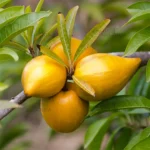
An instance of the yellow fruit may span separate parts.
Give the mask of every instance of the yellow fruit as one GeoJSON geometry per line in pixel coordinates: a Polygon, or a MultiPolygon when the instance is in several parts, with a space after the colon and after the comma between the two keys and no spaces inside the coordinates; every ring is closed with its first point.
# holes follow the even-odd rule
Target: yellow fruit
{"type": "Polygon", "coordinates": [[[92,86],[95,91],[95,97],[91,96],[85,92],[80,88],[77,85],[76,90],[78,94],[82,99],[90,101],[97,101],[106,99],[111,97],[115,95],[125,86],[129,79],[130,79],[137,69],[142,59],[138,58],[125,58],[108,54],[102,54],[98,53],[100,54],[95,54],[88,56],[84,58],[79,62],[78,63],[75,69],[74,75],[80,79],[88,83],[92,86]]]}
{"type": "Polygon", "coordinates": [[[75,130],[80,126],[88,112],[88,106],[89,108],[88,102],[81,100],[74,91],[70,90],[68,91],[62,91],[56,95],[48,99],[42,99],[41,102],[41,112],[43,117],[49,126],[55,130],[59,132],[67,133],[75,130]]]}
{"type": "Polygon", "coordinates": [[[64,67],[59,64],[54,60],[53,60],[49,57],[45,55],[43,55],[35,58],[28,62],[23,71],[22,76],[22,82],[25,94],[29,96],[45,97],[49,97],[54,95],[58,93],[63,87],[65,83],[66,79],[66,71],[65,67],[64,67]]]}
{"type": "MultiPolygon", "coordinates": [[[[64,61],[67,66],[68,66],[68,60],[64,52],[63,47],[61,42],[60,42],[53,47],[52,48],[51,50],[56,54],[64,61]]],[[[73,61],[74,56],[77,50],[77,49],[79,46],[81,42],[81,40],[75,38],[71,38],[71,60],[73,61]]],[[[86,56],[96,53],[96,51],[91,47],[88,48],[84,50],[86,51],[83,52],[75,63],[75,65],[83,58],[86,56]]]]}

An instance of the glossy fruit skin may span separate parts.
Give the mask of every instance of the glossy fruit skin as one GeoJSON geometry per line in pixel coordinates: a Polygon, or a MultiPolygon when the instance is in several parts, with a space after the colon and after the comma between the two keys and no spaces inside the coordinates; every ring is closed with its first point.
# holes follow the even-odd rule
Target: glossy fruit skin
{"type": "Polygon", "coordinates": [[[58,93],[64,86],[66,79],[66,71],[65,67],[62,66],[56,62],[56,61],[45,55],[43,55],[32,59],[32,60],[27,63],[22,73],[22,83],[24,90],[25,94],[29,96],[43,97],[46,98],[54,95],[58,93]]]}
{"type": "MultiPolygon", "coordinates": [[[[64,61],[67,66],[68,66],[68,60],[64,52],[63,47],[60,41],[58,44],[57,43],[54,47],[53,46],[51,50],[56,54],[64,61]]],[[[77,49],[82,41],[76,38],[71,38],[71,60],[73,61],[74,56],[77,50],[77,49]]],[[[89,55],[96,53],[96,50],[95,50],[91,47],[88,48],[84,50],[86,51],[83,52],[75,63],[74,65],[76,66],[77,63],[83,58],[89,55]]]]}
{"type": "Polygon", "coordinates": [[[126,84],[133,75],[137,69],[140,64],[141,60],[140,58],[125,58],[108,54],[104,54],[100,53],[98,54],[94,54],[86,57],[81,60],[77,65],[75,69],[74,75],[80,79],[85,81],[91,85],[95,91],[95,97],[92,96],[83,91],[82,89],[77,86],[75,87],[78,94],[82,99],[89,101],[97,101],[104,100],[116,95],[126,84]]]}
{"type": "Polygon", "coordinates": [[[71,132],[75,130],[80,126],[88,112],[88,108],[89,108],[88,102],[81,100],[74,91],[70,90],[68,91],[62,91],[56,95],[48,99],[42,99],[41,102],[41,112],[43,117],[49,126],[58,132],[66,133],[71,132]]]}

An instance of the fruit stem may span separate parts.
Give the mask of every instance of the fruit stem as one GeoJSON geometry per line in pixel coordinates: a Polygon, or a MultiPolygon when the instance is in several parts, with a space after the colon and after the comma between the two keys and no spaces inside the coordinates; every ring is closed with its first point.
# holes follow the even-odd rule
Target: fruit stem
{"type": "Polygon", "coordinates": [[[34,48],[30,46],[29,48],[28,48],[33,59],[35,57],[35,53],[33,49],[34,48]]]}

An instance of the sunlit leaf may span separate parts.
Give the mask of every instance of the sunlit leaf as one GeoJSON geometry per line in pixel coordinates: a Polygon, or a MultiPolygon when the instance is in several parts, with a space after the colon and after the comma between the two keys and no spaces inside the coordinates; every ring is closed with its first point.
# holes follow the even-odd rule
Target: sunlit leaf
{"type": "MultiPolygon", "coordinates": [[[[149,138],[149,142],[150,140],[150,127],[148,127],[146,128],[131,139],[127,146],[126,146],[124,150],[135,150],[135,148],[137,145],[138,144],[143,141],[149,138]]],[[[150,146],[146,147],[149,148],[149,147],[150,146]]]]}
{"type": "Polygon", "coordinates": [[[91,85],[84,81],[73,75],[72,77],[75,83],[86,92],[94,97],[95,97],[95,92],[91,85]]]}
{"type": "Polygon", "coordinates": [[[0,100],[0,109],[14,108],[17,108],[22,107],[20,105],[9,101],[4,100],[0,100]]]}
{"type": "Polygon", "coordinates": [[[55,37],[47,43],[47,46],[51,49],[60,42],[61,42],[60,38],[61,37],[57,36],[55,37]]]}
{"type": "Polygon", "coordinates": [[[39,12],[41,9],[43,5],[44,1],[45,0],[40,0],[35,10],[35,12],[39,12]]]}
{"type": "Polygon", "coordinates": [[[41,40],[40,43],[41,44],[42,44],[46,43],[49,39],[49,38],[54,32],[57,28],[57,23],[55,24],[43,35],[41,40]]]}
{"type": "Polygon", "coordinates": [[[140,46],[141,46],[150,39],[150,26],[148,27],[147,27],[141,30],[136,33],[135,34],[130,40],[128,43],[124,53],[125,56],[128,56],[132,54],[137,51],[140,46]]]}
{"type": "Polygon", "coordinates": [[[141,11],[145,10],[150,9],[150,2],[139,2],[135,3],[129,6],[128,9],[129,13],[131,13],[133,15],[140,12],[141,11]]]}
{"type": "Polygon", "coordinates": [[[109,111],[113,111],[125,109],[138,108],[146,108],[150,109],[150,100],[144,97],[140,96],[116,96],[112,98],[101,102],[93,108],[93,109],[89,114],[90,116],[94,115],[98,113],[108,112],[109,111]]]}
{"type": "Polygon", "coordinates": [[[58,62],[59,63],[64,66],[67,67],[65,63],[63,62],[61,58],[60,58],[52,51],[48,48],[43,46],[40,46],[40,50],[43,54],[47,55],[58,62]]]}
{"type": "Polygon", "coordinates": [[[48,17],[50,14],[50,12],[46,12],[42,11],[44,12],[32,13],[30,13],[19,16],[16,20],[0,29],[0,46],[1,46],[11,39],[12,38],[16,36],[18,34],[22,32],[28,28],[29,27],[33,26],[33,24],[34,24],[41,19],[45,17],[48,17]]]}
{"type": "Polygon", "coordinates": [[[108,129],[108,126],[109,128],[111,122],[119,115],[120,115],[119,113],[115,113],[110,116],[106,118],[104,118],[95,122],[91,125],[89,127],[87,131],[86,132],[84,142],[84,148],[90,150],[99,150],[100,148],[101,143],[104,136],[104,135],[108,129]]]}
{"type": "Polygon", "coordinates": [[[79,6],[76,6],[72,8],[68,13],[66,17],[66,27],[68,35],[70,38],[72,36],[73,30],[74,25],[76,16],[79,6]]]}
{"type": "Polygon", "coordinates": [[[9,85],[5,83],[0,82],[0,92],[1,92],[9,87],[9,85]]]}
{"type": "Polygon", "coordinates": [[[23,14],[24,14],[24,7],[22,6],[12,6],[14,7],[9,7],[0,12],[0,28],[7,24],[9,22],[13,20],[11,19],[15,19],[14,18],[19,16],[23,14]]]}
{"type": "Polygon", "coordinates": [[[57,26],[60,39],[63,46],[64,52],[66,55],[68,59],[70,65],[71,61],[71,55],[70,42],[67,32],[66,28],[66,24],[65,19],[63,15],[64,14],[59,13],[57,19],[58,26],[57,24],[57,26]]]}
{"type": "Polygon", "coordinates": [[[9,55],[16,61],[18,61],[19,58],[17,53],[12,49],[7,47],[2,47],[4,48],[0,48],[0,55],[9,55]]]}
{"type": "Polygon", "coordinates": [[[0,7],[2,7],[6,5],[8,3],[12,1],[10,0],[0,0],[0,7]]]}
{"type": "Polygon", "coordinates": [[[75,54],[74,59],[74,63],[78,58],[82,53],[83,53],[86,48],[90,47],[97,38],[99,35],[106,27],[109,23],[110,21],[109,19],[105,19],[107,20],[103,20],[100,24],[98,24],[89,31],[86,35],[82,41],[75,54]]]}

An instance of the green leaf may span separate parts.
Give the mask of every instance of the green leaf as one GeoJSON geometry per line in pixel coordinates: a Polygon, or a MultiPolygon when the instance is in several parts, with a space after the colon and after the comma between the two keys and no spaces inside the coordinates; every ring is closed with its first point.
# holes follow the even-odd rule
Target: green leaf
{"type": "Polygon", "coordinates": [[[35,12],[31,13],[30,13],[19,16],[16,20],[0,29],[0,46],[4,45],[4,44],[12,38],[14,37],[28,28],[32,26],[38,21],[41,19],[50,15],[50,12],[46,12],[42,11],[44,12],[34,13],[35,12]]]}
{"type": "Polygon", "coordinates": [[[13,141],[17,138],[23,135],[27,132],[27,128],[26,125],[25,125],[21,123],[17,124],[13,127],[6,129],[2,132],[0,139],[0,149],[2,149],[7,146],[7,145],[13,141]]]}
{"type": "Polygon", "coordinates": [[[127,145],[131,138],[132,134],[132,130],[129,128],[124,128],[120,131],[122,132],[118,135],[120,136],[117,136],[117,137],[114,144],[114,150],[124,150],[125,146],[127,145]]]}
{"type": "Polygon", "coordinates": [[[99,35],[106,27],[109,23],[110,21],[109,19],[105,19],[107,20],[103,20],[100,24],[98,24],[89,31],[86,35],[82,41],[75,54],[74,59],[74,63],[78,58],[82,53],[83,53],[86,48],[90,47],[97,38],[99,35]]]}
{"type": "Polygon", "coordinates": [[[73,75],[72,77],[74,82],[81,88],[86,92],[94,97],[95,97],[95,92],[91,85],[84,81],[73,75]]]}
{"type": "Polygon", "coordinates": [[[9,87],[9,85],[5,83],[0,82],[0,92],[1,92],[9,87]]]}
{"type": "Polygon", "coordinates": [[[61,37],[57,36],[55,37],[47,43],[47,47],[51,48],[50,49],[54,46],[60,42],[61,42],[60,39],[60,38],[61,37]]]}
{"type": "Polygon", "coordinates": [[[150,100],[144,97],[140,96],[117,96],[113,97],[111,99],[105,100],[101,102],[93,108],[93,110],[88,114],[91,116],[92,116],[98,113],[108,112],[109,111],[113,111],[125,109],[138,108],[148,108],[149,110],[150,106],[150,100]]]}
{"type": "Polygon", "coordinates": [[[58,22],[57,29],[58,27],[58,32],[61,42],[63,46],[64,52],[66,55],[68,59],[70,65],[71,63],[71,54],[70,41],[67,33],[65,19],[63,15],[64,14],[59,13],[57,19],[57,24],[58,22]]]}
{"type": "Polygon", "coordinates": [[[132,115],[143,114],[150,113],[150,109],[138,108],[136,109],[134,109],[130,111],[128,111],[128,114],[132,115]]]}
{"type": "Polygon", "coordinates": [[[43,5],[44,1],[45,0],[40,0],[35,10],[35,12],[39,12],[41,9],[43,5]]]}
{"type": "Polygon", "coordinates": [[[0,0],[0,7],[3,7],[4,6],[12,0],[0,0]]]}
{"type": "Polygon", "coordinates": [[[8,101],[4,100],[0,100],[0,109],[14,108],[20,108],[21,106],[21,105],[8,101]]]}
{"type": "Polygon", "coordinates": [[[2,47],[4,48],[0,48],[0,55],[9,55],[16,61],[18,61],[19,58],[16,52],[12,49],[7,47],[2,47]]]}
{"type": "Polygon", "coordinates": [[[67,67],[65,63],[63,62],[61,58],[60,58],[52,51],[48,48],[43,46],[40,46],[40,50],[43,54],[47,55],[58,62],[60,64],[63,66],[67,67]]]}
{"type": "Polygon", "coordinates": [[[84,142],[84,148],[87,149],[88,147],[88,150],[99,150],[102,140],[105,134],[108,129],[108,127],[109,127],[112,120],[116,118],[119,114],[120,113],[115,113],[110,116],[106,118],[104,118],[95,122],[91,125],[89,127],[87,131],[86,132],[84,142]]]}
{"type": "Polygon", "coordinates": [[[149,82],[150,82],[150,60],[149,60],[146,67],[146,81],[149,82]]]}
{"type": "Polygon", "coordinates": [[[55,24],[43,35],[41,40],[40,43],[41,44],[42,44],[46,43],[49,39],[49,38],[54,32],[57,28],[57,23],[55,24]]]}
{"type": "Polygon", "coordinates": [[[147,27],[141,30],[136,33],[135,34],[130,40],[128,43],[124,53],[124,56],[128,56],[132,54],[137,51],[137,49],[150,39],[150,26],[148,27],[147,27]]]}
{"type": "Polygon", "coordinates": [[[72,36],[73,30],[74,25],[76,16],[79,6],[76,6],[72,8],[68,13],[66,17],[66,27],[68,35],[70,38],[72,36]]]}
{"type": "Polygon", "coordinates": [[[140,11],[140,12],[136,14],[132,17],[131,18],[125,25],[127,24],[141,20],[150,19],[150,10],[142,10],[144,11],[140,11]]]}
{"type": "Polygon", "coordinates": [[[19,16],[23,14],[24,14],[24,7],[22,6],[15,6],[7,8],[0,12],[0,28],[7,24],[9,24],[7,23],[13,20],[11,19],[15,19],[14,18],[19,16]]]}
{"type": "Polygon", "coordinates": [[[133,14],[133,15],[140,12],[141,11],[145,10],[150,9],[150,2],[139,2],[135,3],[129,6],[128,9],[129,13],[133,14]]]}
{"type": "Polygon", "coordinates": [[[114,139],[116,135],[123,127],[122,125],[121,127],[119,127],[111,133],[111,134],[108,141],[107,140],[107,144],[105,150],[112,150],[114,142],[115,139],[114,139]]]}
{"type": "MultiPolygon", "coordinates": [[[[150,141],[150,127],[148,127],[146,128],[131,139],[127,146],[126,146],[124,150],[135,150],[135,148],[137,145],[138,144],[143,141],[149,138],[150,141]]],[[[142,149],[145,150],[147,149],[142,149]]]]}
{"type": "Polygon", "coordinates": [[[25,13],[31,13],[32,11],[31,6],[30,5],[25,8],[25,13]]]}

